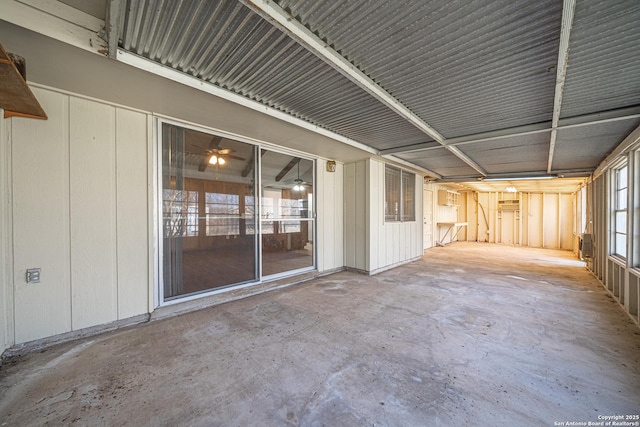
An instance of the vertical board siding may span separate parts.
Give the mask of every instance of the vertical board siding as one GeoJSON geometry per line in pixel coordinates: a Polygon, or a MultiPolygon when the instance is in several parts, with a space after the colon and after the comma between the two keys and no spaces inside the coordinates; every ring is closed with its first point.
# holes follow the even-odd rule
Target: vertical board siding
{"type": "Polygon", "coordinates": [[[72,325],[74,330],[110,322],[117,319],[117,249],[116,226],[116,186],[115,167],[116,155],[115,132],[115,107],[75,98],[70,99],[70,166],[71,252],[72,316],[72,325]]]}
{"type": "Polygon", "coordinates": [[[548,194],[546,192],[543,196],[543,215],[542,219],[543,235],[543,248],[559,248],[559,242],[558,238],[559,232],[559,224],[557,223],[559,204],[559,194],[548,194]]]}
{"type": "Polygon", "coordinates": [[[423,180],[422,176],[415,175],[415,204],[416,214],[415,221],[405,222],[395,222],[385,223],[384,214],[385,192],[385,163],[370,159],[368,162],[369,166],[370,198],[369,208],[370,236],[368,271],[374,272],[421,256],[423,252],[422,245],[423,234],[422,230],[423,202],[423,180]]]}
{"type": "Polygon", "coordinates": [[[371,169],[368,174],[369,186],[368,192],[370,199],[368,223],[370,224],[369,241],[367,245],[369,256],[367,262],[367,270],[371,271],[386,258],[385,250],[389,241],[385,236],[380,234],[381,230],[381,226],[384,222],[385,184],[385,168],[384,164],[377,162],[369,162],[367,166],[371,169]]]}
{"type": "MultiPolygon", "coordinates": [[[[505,193],[491,193],[479,193],[474,197],[474,193],[461,194],[460,216],[458,220],[468,222],[468,241],[488,242],[501,244],[570,250],[576,250],[575,217],[575,205],[579,193],[519,193],[520,209],[519,214],[509,211],[499,212],[497,201],[514,197],[505,193]],[[484,208],[489,223],[488,232],[480,205],[484,208]],[[474,201],[477,196],[478,202],[474,201]]],[[[450,221],[451,215],[447,208],[440,206],[438,212],[440,216],[437,221],[450,221]]]]}
{"type": "Polygon", "coordinates": [[[529,206],[527,212],[528,220],[528,224],[529,246],[542,248],[543,244],[543,222],[542,224],[543,201],[542,194],[530,194],[529,201],[529,206]]]}
{"type": "Polygon", "coordinates": [[[333,195],[333,203],[335,208],[333,212],[334,223],[333,236],[333,241],[332,245],[324,245],[324,251],[331,253],[333,262],[329,268],[343,268],[345,264],[344,247],[344,236],[345,232],[344,213],[344,164],[337,164],[335,173],[333,173],[334,179],[332,187],[327,187],[326,191],[333,195]]]}
{"type": "MultiPolygon", "coordinates": [[[[13,294],[13,275],[12,268],[13,264],[12,235],[12,207],[11,184],[11,120],[0,120],[0,354],[15,343],[14,329],[13,294]]],[[[4,111],[0,107],[0,117],[4,117],[4,111]]]]}
{"type": "MultiPolygon", "coordinates": [[[[314,209],[317,214],[316,227],[317,239],[314,243],[316,250],[327,242],[331,241],[332,238],[329,231],[330,225],[330,219],[326,217],[326,210],[329,210],[330,197],[325,190],[327,183],[332,179],[323,173],[326,163],[323,159],[316,162],[317,172],[317,178],[314,184],[315,198],[316,203],[314,209]]],[[[326,269],[325,265],[330,263],[329,254],[324,251],[318,251],[316,255],[317,269],[322,272],[326,269]]]]}
{"type": "MultiPolygon", "coordinates": [[[[345,190],[344,194],[345,218],[345,263],[347,267],[358,269],[365,269],[364,265],[358,266],[356,260],[356,255],[358,251],[364,250],[365,241],[358,241],[358,235],[356,224],[358,220],[356,213],[359,198],[357,197],[358,193],[364,195],[365,187],[359,188],[358,185],[364,181],[357,178],[357,163],[353,163],[345,166],[345,190]]],[[[360,222],[363,222],[360,217],[360,222]]]]}
{"type": "Polygon", "coordinates": [[[344,184],[344,166],[336,163],[336,172],[326,172],[326,160],[317,160],[318,177],[316,201],[317,223],[317,231],[318,241],[315,246],[318,251],[318,270],[322,272],[344,267],[344,196],[343,192],[344,184]]]}
{"type": "Polygon", "coordinates": [[[560,232],[560,249],[569,250],[574,250],[575,242],[574,238],[575,234],[575,228],[574,224],[575,220],[574,199],[576,196],[569,194],[560,194],[560,210],[559,208],[560,218],[558,219],[560,232]]]}
{"type": "Polygon", "coordinates": [[[69,205],[68,96],[43,90],[33,90],[49,117],[46,121],[18,118],[12,118],[12,139],[13,231],[15,331],[15,342],[20,343],[62,333],[71,330],[69,251],[69,205]],[[26,283],[25,275],[28,268],[41,268],[41,283],[26,283]]]}
{"type": "Polygon", "coordinates": [[[416,220],[404,223],[398,222],[386,223],[384,218],[385,188],[385,164],[376,160],[369,159],[344,166],[344,179],[345,251],[344,258],[346,267],[372,272],[387,268],[399,263],[421,256],[423,252],[422,243],[423,236],[421,223],[423,209],[422,176],[416,176],[416,220]]]}
{"type": "Polygon", "coordinates": [[[367,268],[366,260],[367,230],[367,223],[366,219],[367,213],[367,201],[368,199],[366,190],[367,186],[366,169],[366,162],[362,161],[355,164],[356,169],[355,174],[356,183],[355,204],[355,217],[354,221],[355,235],[357,245],[355,253],[355,262],[356,268],[364,270],[367,268]]]}
{"type": "Polygon", "coordinates": [[[149,280],[147,219],[148,215],[147,196],[147,151],[147,122],[145,114],[122,109],[116,109],[116,145],[117,243],[117,255],[118,319],[123,319],[146,313],[148,309],[148,294],[149,280]]]}

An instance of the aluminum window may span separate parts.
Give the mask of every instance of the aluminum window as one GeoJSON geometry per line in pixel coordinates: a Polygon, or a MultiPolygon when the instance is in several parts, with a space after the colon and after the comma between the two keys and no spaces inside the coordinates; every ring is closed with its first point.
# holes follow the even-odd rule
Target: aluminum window
{"type": "Polygon", "coordinates": [[[614,190],[614,198],[613,203],[614,207],[613,224],[613,235],[612,248],[614,254],[624,258],[627,258],[627,228],[628,206],[628,167],[625,165],[614,170],[615,185],[614,190]]]}
{"type": "Polygon", "coordinates": [[[386,165],[385,170],[385,222],[400,222],[415,221],[415,174],[409,173],[392,166],[386,165]]]}

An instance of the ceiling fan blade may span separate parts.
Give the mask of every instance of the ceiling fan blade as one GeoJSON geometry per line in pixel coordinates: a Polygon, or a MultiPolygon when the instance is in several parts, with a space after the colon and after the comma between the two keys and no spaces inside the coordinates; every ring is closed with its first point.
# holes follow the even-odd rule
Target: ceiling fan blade
{"type": "Polygon", "coordinates": [[[243,161],[246,159],[240,157],[228,154],[227,154],[222,157],[238,160],[243,161]]]}
{"type": "Polygon", "coordinates": [[[225,148],[227,149],[218,149],[216,150],[218,154],[222,155],[226,155],[231,153],[234,152],[235,152],[235,150],[230,148],[225,148]]]}
{"type": "Polygon", "coordinates": [[[198,146],[199,145],[188,144],[187,146],[187,150],[189,151],[193,149],[205,154],[211,154],[210,150],[209,150],[204,147],[198,146]]]}

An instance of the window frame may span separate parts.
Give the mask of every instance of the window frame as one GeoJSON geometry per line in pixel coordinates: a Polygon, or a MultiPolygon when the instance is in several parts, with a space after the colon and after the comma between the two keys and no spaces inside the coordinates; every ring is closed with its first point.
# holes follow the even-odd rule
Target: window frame
{"type": "Polygon", "coordinates": [[[610,203],[612,227],[611,228],[611,255],[626,261],[628,254],[628,246],[627,241],[628,237],[629,215],[629,167],[626,161],[612,169],[611,173],[612,181],[612,191],[610,203]],[[624,215],[624,221],[621,220],[624,215]],[[623,181],[620,177],[624,177],[623,181]],[[619,223],[624,222],[624,224],[619,223]]]}
{"type": "Polygon", "coordinates": [[[387,164],[385,164],[384,187],[384,207],[383,209],[384,223],[395,223],[416,222],[416,174],[408,172],[401,168],[387,164]],[[389,176],[394,176],[394,182],[389,182],[389,176]],[[391,210],[390,203],[395,207],[391,210]],[[394,191],[391,194],[390,190],[394,191]]]}

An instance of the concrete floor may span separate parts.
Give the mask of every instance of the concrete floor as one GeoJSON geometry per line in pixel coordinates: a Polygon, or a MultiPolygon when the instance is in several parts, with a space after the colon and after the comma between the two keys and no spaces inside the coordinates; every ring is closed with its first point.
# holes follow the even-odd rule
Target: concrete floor
{"type": "Polygon", "coordinates": [[[599,416],[632,415],[640,413],[640,330],[571,253],[473,243],[459,243],[429,250],[422,260],[370,277],[347,271],[285,289],[183,315],[56,346],[4,362],[0,371],[0,426],[63,425],[328,426],[388,425],[392,426],[465,425],[553,426],[555,422],[597,422],[599,416]]]}

